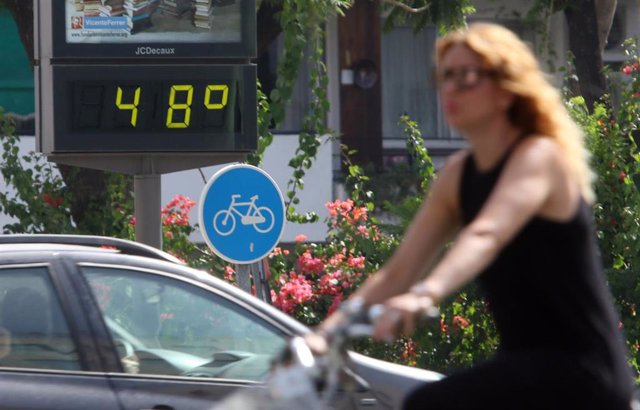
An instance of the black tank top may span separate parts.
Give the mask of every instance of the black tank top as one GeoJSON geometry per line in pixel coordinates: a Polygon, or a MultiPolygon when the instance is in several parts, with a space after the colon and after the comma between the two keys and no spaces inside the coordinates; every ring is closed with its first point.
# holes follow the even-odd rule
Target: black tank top
{"type": "MultiPolygon", "coordinates": [[[[611,296],[605,282],[596,240],[590,207],[582,200],[575,215],[566,222],[557,222],[539,217],[532,218],[502,251],[491,265],[479,276],[478,281],[494,318],[500,337],[500,351],[545,350],[564,351],[585,360],[595,372],[621,388],[632,383],[630,370],[626,362],[625,350],[611,296]]],[[[472,155],[468,155],[464,167],[460,190],[461,204],[464,225],[469,224],[478,213],[493,189],[509,156],[510,149],[493,168],[481,173],[477,168],[472,155]]]]}

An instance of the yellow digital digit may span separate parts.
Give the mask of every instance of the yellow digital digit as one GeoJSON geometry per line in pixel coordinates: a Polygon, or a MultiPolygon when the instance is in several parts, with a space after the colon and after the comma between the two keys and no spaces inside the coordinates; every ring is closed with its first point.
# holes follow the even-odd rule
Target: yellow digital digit
{"type": "Polygon", "coordinates": [[[123,91],[119,85],[117,89],[116,102],[116,106],[121,110],[131,110],[131,119],[130,121],[132,126],[135,127],[137,123],[138,107],[137,109],[140,99],[140,92],[141,87],[136,87],[134,95],[133,103],[122,103],[123,91]]]}
{"type": "Polygon", "coordinates": [[[193,85],[172,85],[169,98],[169,107],[167,113],[166,128],[187,128],[190,123],[191,107],[193,96],[193,85]],[[174,122],[173,118],[175,110],[184,110],[184,117],[183,122],[174,122]],[[176,94],[179,92],[186,92],[186,103],[176,103],[176,94]]]}
{"type": "Polygon", "coordinates": [[[229,87],[226,85],[208,85],[206,90],[204,102],[206,108],[212,110],[216,110],[224,108],[227,104],[229,87]],[[211,103],[211,94],[217,91],[221,91],[222,95],[221,94],[221,99],[219,103],[211,103]]]}

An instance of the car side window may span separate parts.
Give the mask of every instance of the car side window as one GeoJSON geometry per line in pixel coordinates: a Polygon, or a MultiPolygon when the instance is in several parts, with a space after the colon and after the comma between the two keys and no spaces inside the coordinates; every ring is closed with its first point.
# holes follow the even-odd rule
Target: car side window
{"type": "Polygon", "coordinates": [[[43,267],[10,267],[0,269],[0,366],[9,367],[66,370],[77,370],[81,369],[76,347],[70,334],[68,325],[56,293],[51,282],[47,268],[43,267]]]}
{"type": "Polygon", "coordinates": [[[129,373],[171,375],[258,380],[263,380],[267,375],[272,357],[280,351],[286,342],[282,332],[257,315],[214,293],[187,282],[156,274],[128,269],[105,267],[84,266],[83,270],[103,314],[104,319],[120,355],[125,371],[129,373]]]}

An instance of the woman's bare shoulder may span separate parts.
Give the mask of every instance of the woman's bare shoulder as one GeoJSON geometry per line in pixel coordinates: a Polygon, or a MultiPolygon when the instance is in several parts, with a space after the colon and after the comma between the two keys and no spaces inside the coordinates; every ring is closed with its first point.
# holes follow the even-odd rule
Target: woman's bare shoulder
{"type": "Polygon", "coordinates": [[[448,157],[440,173],[457,173],[461,172],[465,162],[468,156],[471,155],[470,151],[466,149],[462,149],[455,152],[448,157]]]}
{"type": "Polygon", "coordinates": [[[574,215],[580,198],[580,189],[564,149],[553,137],[536,136],[520,143],[511,159],[512,175],[535,175],[548,186],[549,191],[547,198],[537,213],[540,216],[556,220],[563,220],[574,215]]]}
{"type": "Polygon", "coordinates": [[[557,160],[562,158],[562,149],[558,142],[554,138],[543,135],[530,135],[519,142],[514,150],[513,157],[515,157],[519,160],[527,159],[534,160],[557,160]]]}
{"type": "Polygon", "coordinates": [[[448,157],[445,163],[439,171],[436,185],[434,188],[435,191],[439,192],[450,206],[456,207],[458,202],[458,196],[457,194],[459,187],[465,162],[469,155],[471,155],[469,150],[462,149],[454,153],[448,157]]]}

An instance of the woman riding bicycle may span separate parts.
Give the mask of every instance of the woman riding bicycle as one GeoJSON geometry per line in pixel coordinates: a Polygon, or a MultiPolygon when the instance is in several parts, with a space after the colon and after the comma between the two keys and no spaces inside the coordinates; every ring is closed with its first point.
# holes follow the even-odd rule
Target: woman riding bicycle
{"type": "MultiPolygon", "coordinates": [[[[400,332],[410,334],[421,312],[443,300],[475,278],[486,297],[500,335],[500,347],[492,360],[415,390],[405,402],[404,409],[576,409],[629,410],[634,385],[610,295],[606,287],[594,235],[590,205],[594,199],[592,177],[579,128],[570,119],[557,90],[547,81],[530,49],[510,31],[497,25],[478,23],[438,40],[436,81],[447,122],[465,136],[470,148],[452,155],[443,169],[393,257],[353,295],[368,304],[384,303],[386,311],[376,323],[376,338],[388,339],[400,332]],[[444,256],[436,261],[442,249],[451,239],[455,240],[444,256]]],[[[336,313],[319,326],[319,334],[340,322],[340,313],[336,313]]]]}

